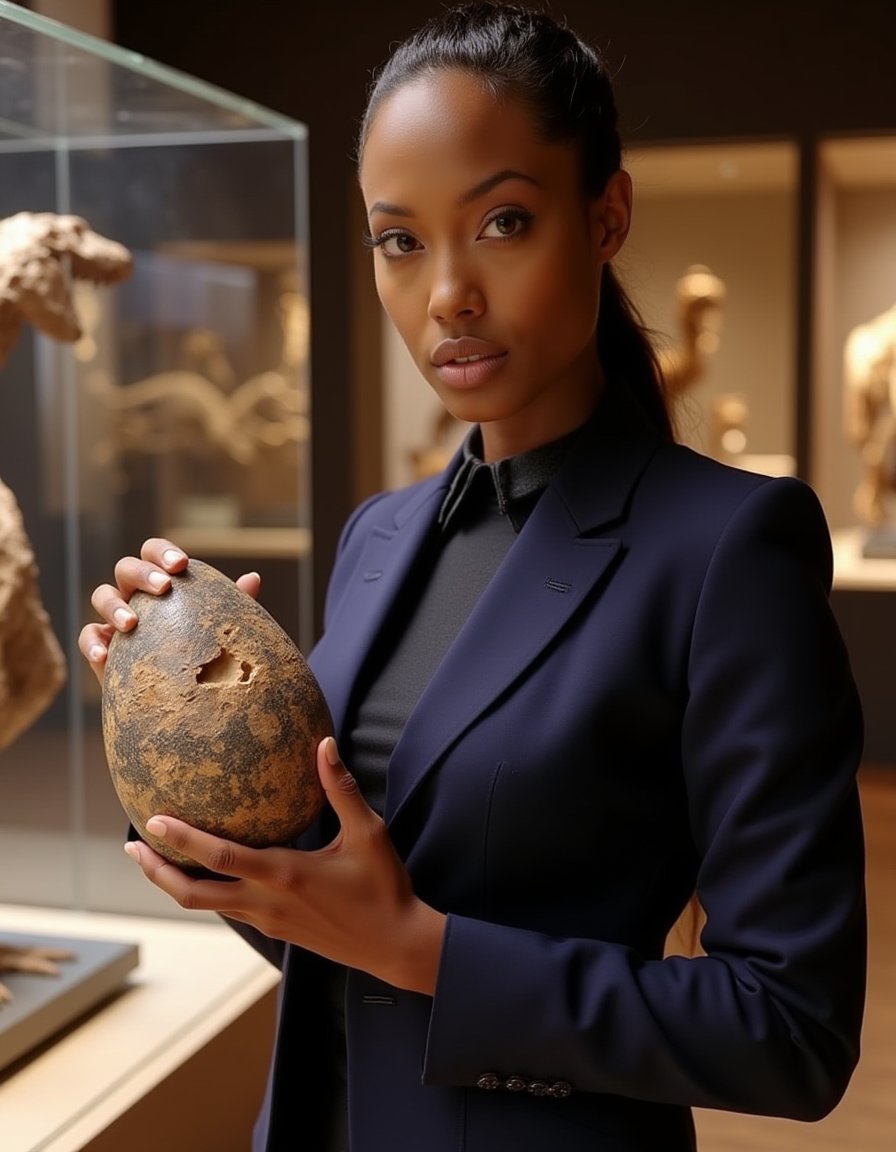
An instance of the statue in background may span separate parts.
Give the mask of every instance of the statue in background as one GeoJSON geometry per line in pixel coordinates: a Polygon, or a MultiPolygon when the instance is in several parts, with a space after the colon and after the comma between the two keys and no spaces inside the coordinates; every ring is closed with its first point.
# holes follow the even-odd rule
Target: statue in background
{"type": "Polygon", "coordinates": [[[853,504],[859,519],[870,528],[880,528],[888,520],[887,501],[896,484],[896,304],[878,316],[853,328],[845,341],[843,359],[844,392],[843,397],[843,424],[846,440],[859,450],[864,473],[854,493],[853,504]]]}
{"type": "MultiPolygon", "coordinates": [[[[72,280],[111,284],[131,272],[132,259],[126,248],[93,232],[85,220],[76,216],[21,212],[0,221],[0,368],[12,347],[25,321],[57,340],[73,343],[82,335],[72,296],[72,280]]],[[[40,597],[35,559],[14,494],[0,481],[0,750],[11,744],[48,708],[66,680],[65,658],[40,597]]],[[[0,942],[0,970],[57,974],[57,962],[72,957],[66,949],[13,947],[0,942]]],[[[8,989],[0,982],[0,1005],[12,998],[8,989]]]]}
{"type": "Polygon", "coordinates": [[[697,264],[689,266],[676,285],[678,312],[679,340],[674,348],[661,350],[660,361],[668,396],[673,400],[692,387],[703,376],[710,357],[718,350],[722,320],[722,309],[726,291],[724,283],[704,265],[697,264]]]}

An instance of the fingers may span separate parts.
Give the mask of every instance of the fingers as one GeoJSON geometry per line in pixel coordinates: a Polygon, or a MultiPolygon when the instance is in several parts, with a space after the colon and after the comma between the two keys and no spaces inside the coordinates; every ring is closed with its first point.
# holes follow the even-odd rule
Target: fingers
{"type": "MultiPolygon", "coordinates": [[[[102,619],[100,623],[90,623],[81,630],[78,641],[79,649],[100,682],[103,678],[109,642],[116,631],[127,632],[136,627],[139,618],[129,602],[135,591],[158,595],[163,594],[171,588],[171,574],[183,571],[189,562],[187,554],[169,539],[159,537],[146,540],[141,547],[139,557],[129,556],[120,559],[115,565],[114,574],[115,583],[100,584],[92,593],[91,604],[102,619]]],[[[250,572],[236,579],[237,587],[256,600],[262,580],[257,572],[250,572]]]]}
{"type": "Polygon", "coordinates": [[[137,617],[127,603],[135,591],[143,591],[152,594],[159,594],[168,590],[172,584],[169,573],[181,571],[188,564],[188,558],[184,552],[168,541],[152,540],[144,543],[140,557],[128,556],[117,561],[114,571],[115,584],[102,584],[95,589],[90,602],[106,623],[121,631],[128,631],[136,625],[137,617]]]}
{"type": "Polygon", "coordinates": [[[98,679],[102,682],[109,644],[114,631],[113,626],[94,624],[85,625],[79,634],[78,645],[83,656],[98,679]]]}
{"type": "Polygon", "coordinates": [[[268,871],[264,864],[262,852],[197,829],[173,816],[152,816],[146,823],[146,830],[158,840],[162,840],[173,849],[210,871],[221,875],[252,879],[264,877],[268,871]]]}
{"type": "Polygon", "coordinates": [[[240,576],[236,581],[237,586],[245,593],[254,599],[258,598],[261,585],[261,576],[256,572],[253,572],[240,576]]]}
{"type": "Polygon", "coordinates": [[[227,907],[234,897],[238,884],[228,881],[198,880],[192,878],[175,865],[154,851],[147,843],[140,841],[129,841],[124,846],[126,854],[139,865],[147,879],[185,909],[194,910],[221,911],[234,918],[241,918],[234,910],[227,907]]]}
{"type": "Polygon", "coordinates": [[[140,551],[140,558],[163,569],[168,572],[178,572],[187,566],[188,557],[176,544],[165,538],[149,538],[143,544],[140,551]]]}
{"type": "Polygon", "coordinates": [[[98,624],[92,623],[85,626],[79,636],[79,649],[101,682],[110,640],[116,631],[127,632],[136,627],[138,617],[128,603],[135,590],[157,595],[165,593],[171,586],[170,573],[182,571],[188,563],[188,556],[171,541],[161,538],[151,538],[144,543],[139,557],[128,556],[118,560],[114,570],[115,584],[101,584],[92,593],[91,604],[103,620],[98,624]]]}

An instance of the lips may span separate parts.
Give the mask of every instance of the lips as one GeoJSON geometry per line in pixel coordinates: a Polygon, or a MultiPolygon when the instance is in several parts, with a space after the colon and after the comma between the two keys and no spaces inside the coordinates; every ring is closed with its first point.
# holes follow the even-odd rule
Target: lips
{"type": "Polygon", "coordinates": [[[496,344],[473,337],[461,337],[463,338],[445,340],[438,344],[431,354],[431,361],[434,366],[441,367],[451,364],[468,365],[478,363],[484,359],[503,358],[506,354],[506,350],[496,344]]]}

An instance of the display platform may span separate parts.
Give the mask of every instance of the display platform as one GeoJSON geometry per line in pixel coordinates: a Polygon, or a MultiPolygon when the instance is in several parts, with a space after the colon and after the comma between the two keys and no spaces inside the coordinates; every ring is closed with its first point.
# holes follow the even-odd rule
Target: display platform
{"type": "Polygon", "coordinates": [[[869,554],[867,546],[870,530],[860,527],[837,530],[831,534],[834,558],[834,589],[841,590],[887,592],[896,590],[896,556],[882,554],[876,555],[869,554]]]}
{"type": "Polygon", "coordinates": [[[126,982],[128,975],[139,964],[139,948],[136,943],[4,932],[0,926],[0,945],[22,948],[30,947],[68,950],[72,958],[58,961],[56,975],[13,971],[0,973],[0,978],[12,996],[10,1001],[0,1005],[0,1071],[4,1070],[120,991],[126,982]]]}
{"type": "Polygon", "coordinates": [[[199,1148],[227,1152],[248,1148],[252,1122],[261,1098],[273,1023],[273,996],[280,974],[210,913],[207,923],[191,919],[162,920],[0,904],[0,930],[5,937],[17,933],[33,938],[63,937],[105,943],[132,939],[139,947],[140,964],[128,977],[126,992],[110,999],[0,1074],[0,1149],[4,1152],[97,1152],[144,1147],[140,1137],[155,1123],[162,1123],[165,1152],[196,1152],[199,1148]]]}

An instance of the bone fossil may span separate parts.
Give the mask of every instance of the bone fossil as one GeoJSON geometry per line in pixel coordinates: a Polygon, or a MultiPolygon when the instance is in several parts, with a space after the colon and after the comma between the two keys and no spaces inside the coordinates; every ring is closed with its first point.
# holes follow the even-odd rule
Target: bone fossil
{"type": "Polygon", "coordinates": [[[81,336],[81,329],[72,298],[72,280],[99,284],[112,284],[125,278],[132,270],[132,257],[124,246],[97,233],[80,216],[20,212],[0,221],[0,366],[14,344],[25,321],[56,340],[73,343],[81,336]]]}
{"type": "Polygon", "coordinates": [[[236,383],[218,335],[203,329],[192,330],[186,337],[185,357],[197,361],[196,367],[182,367],[156,373],[120,388],[102,374],[90,384],[111,417],[109,433],[94,446],[94,460],[107,465],[127,453],[164,454],[178,449],[197,451],[210,447],[244,466],[251,465],[262,451],[304,442],[309,438],[306,392],[298,385],[307,354],[307,305],[303,297],[293,291],[284,291],[279,302],[284,341],[279,365],[236,383]]]}
{"type": "MultiPolygon", "coordinates": [[[[25,321],[56,340],[74,343],[82,335],[72,296],[74,281],[108,284],[121,280],[131,271],[132,261],[127,248],[94,232],[83,218],[70,215],[22,212],[0,220],[0,367],[4,362],[25,321]]],[[[35,561],[13,493],[0,481],[0,749],[12,743],[52,702],[66,678],[65,660],[39,596],[35,561]]],[[[73,958],[67,949],[17,946],[0,943],[0,972],[16,971],[55,975],[58,961],[73,958]]],[[[0,982],[0,1006],[12,998],[8,988],[0,982]]]]}

